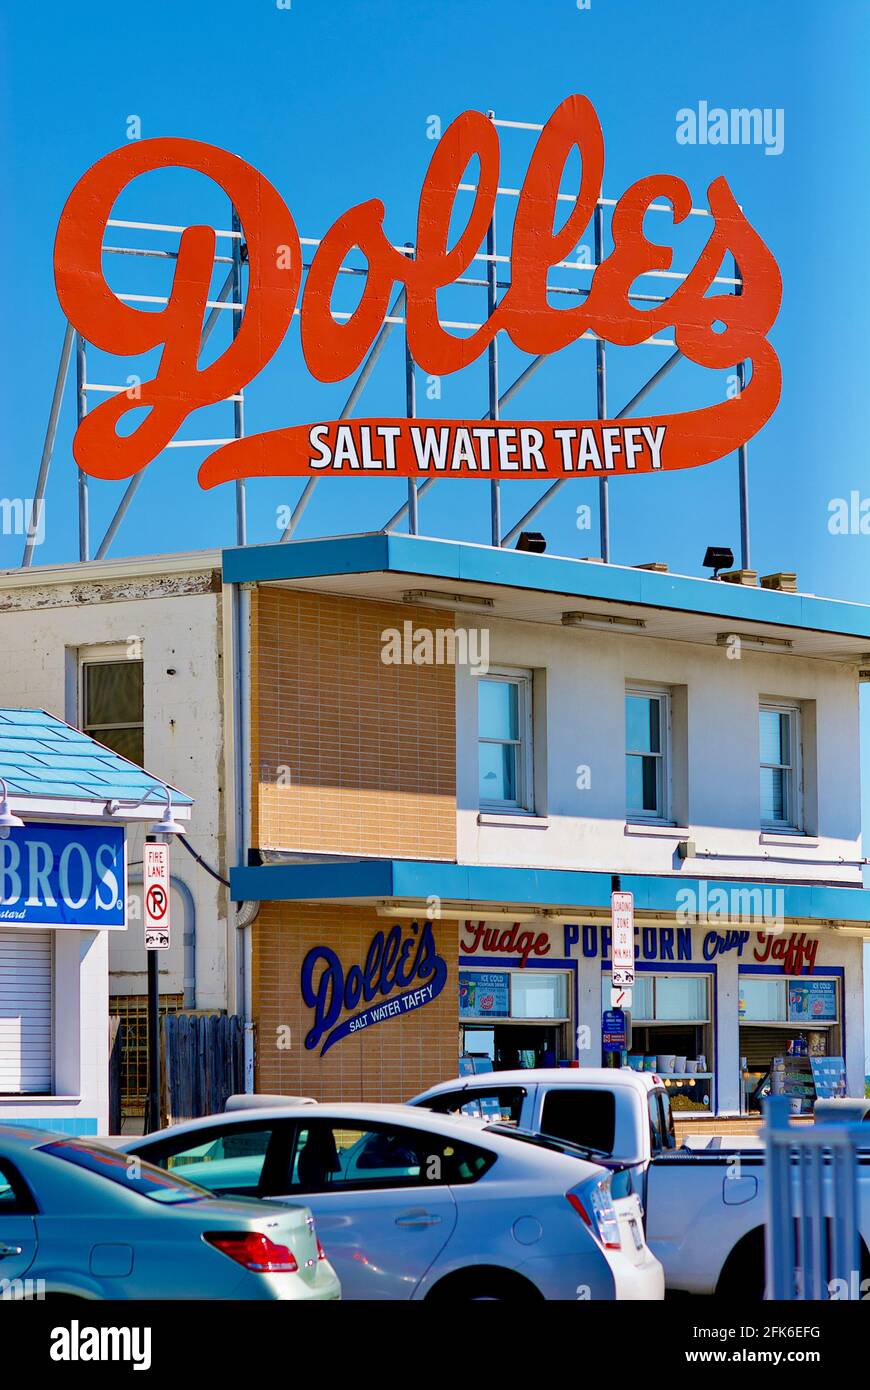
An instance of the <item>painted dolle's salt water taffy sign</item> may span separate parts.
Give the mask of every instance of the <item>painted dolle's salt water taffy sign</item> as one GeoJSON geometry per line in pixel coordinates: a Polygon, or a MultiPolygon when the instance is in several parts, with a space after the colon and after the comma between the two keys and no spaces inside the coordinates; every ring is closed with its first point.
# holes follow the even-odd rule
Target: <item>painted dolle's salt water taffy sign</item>
{"type": "MultiPolygon", "coordinates": [[[[385,319],[395,284],[405,286],[408,345],[415,362],[430,375],[452,374],[477,360],[500,330],[528,355],[552,354],[591,331],[615,345],[636,346],[669,325],[685,358],[714,371],[750,361],[752,378],[738,396],[697,410],[628,420],[517,421],[365,419],[294,425],[233,441],[205,458],[198,477],[203,488],[243,477],[361,472],[369,475],[531,478],[595,473],[640,474],[701,465],[728,454],[755,434],[771,416],[779,399],[782,373],[767,336],[781,304],[781,280],[774,258],[741,211],[724,177],[716,178],[707,190],[713,229],[694,266],[665,302],[640,311],[630,302],[631,287],[640,274],[670,269],[673,250],[646,240],[643,217],[654,202],[668,201],[678,224],[691,212],[691,196],[683,180],[665,174],[641,178],[621,196],[612,214],[613,250],[595,270],[587,298],[573,309],[555,310],[548,304],[548,272],[579,244],[601,193],[604,162],[603,133],[590,101],[574,94],[560,104],[538,137],[519,196],[512,233],[510,285],[484,324],[465,338],[448,333],[439,322],[436,295],[466,271],[484,240],[495,206],[501,156],[497,131],[482,113],[467,110],[450,125],[435,148],[421,191],[414,257],[393,248],[383,229],[384,205],[372,198],[341,215],[321,240],[307,275],[301,306],[301,343],[308,371],[323,383],[345,379],[361,365],[385,319]],[[345,322],[333,317],[331,301],[339,268],[354,247],[363,253],[369,268],[360,304],[345,322]],[[579,148],[583,174],[572,211],[557,232],[554,227],[565,162],[579,148]],[[477,186],[464,229],[449,246],[451,215],[469,160],[479,159],[477,186]],[[708,294],[729,252],[743,277],[741,294],[708,294]]],[[[191,411],[237,394],[272,359],[290,324],[301,286],[302,254],[294,219],[276,189],[251,165],[222,149],[185,138],[140,141],[106,155],[80,179],[62,212],[55,245],[55,275],[60,302],[72,325],[96,347],[125,357],[163,347],[159,368],[135,399],[121,392],[82,419],[73,444],[76,461],[87,474],[108,479],[123,479],[143,469],[172,439],[191,411]],[[215,254],[215,231],[202,225],[182,233],[169,303],[160,313],[125,306],[104,280],[101,248],[105,226],[118,195],[136,176],[171,165],[202,172],[226,191],[240,217],[249,268],[248,292],[239,331],[231,346],[207,367],[198,367],[198,350],[215,254]],[[147,410],[136,429],[119,436],[115,429],[127,411],[147,410]]]]}
{"type": "Polygon", "coordinates": [[[364,961],[345,966],[337,952],[325,945],[313,948],[306,954],[301,967],[301,995],[306,1006],[314,1011],[312,1025],[305,1038],[305,1048],[312,1051],[320,1045],[321,1056],[340,1040],[367,1028],[414,1011],[432,1002],[442,991],[447,979],[447,964],[438,952],[431,923],[410,923],[406,935],[398,924],[387,932],[379,931],[372,936],[364,961]]]}

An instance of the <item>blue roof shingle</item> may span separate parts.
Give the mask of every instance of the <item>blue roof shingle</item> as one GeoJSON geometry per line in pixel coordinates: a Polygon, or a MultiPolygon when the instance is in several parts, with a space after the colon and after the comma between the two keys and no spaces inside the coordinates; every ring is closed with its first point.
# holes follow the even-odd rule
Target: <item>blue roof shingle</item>
{"type": "MultiPolygon", "coordinates": [[[[111,799],[131,801],[142,797],[159,779],[90,737],[43,710],[0,708],[0,775],[7,783],[11,794],[21,796],[64,797],[79,800],[105,801],[111,799]]],[[[192,798],[169,785],[174,805],[192,805],[192,798]]],[[[158,807],[164,801],[158,790],[147,798],[158,807]]]]}

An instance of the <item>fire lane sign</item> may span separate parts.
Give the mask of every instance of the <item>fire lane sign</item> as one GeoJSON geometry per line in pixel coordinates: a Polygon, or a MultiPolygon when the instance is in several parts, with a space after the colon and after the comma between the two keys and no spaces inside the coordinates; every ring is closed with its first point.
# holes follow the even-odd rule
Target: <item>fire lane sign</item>
{"type": "Polygon", "coordinates": [[[144,865],[143,882],[145,950],[164,950],[170,947],[170,902],[169,847],[166,843],[145,843],[144,850],[144,865]]]}
{"type": "Polygon", "coordinates": [[[634,919],[633,894],[629,892],[614,891],[611,896],[611,939],[612,961],[612,984],[614,988],[632,988],[635,982],[634,919]]]}

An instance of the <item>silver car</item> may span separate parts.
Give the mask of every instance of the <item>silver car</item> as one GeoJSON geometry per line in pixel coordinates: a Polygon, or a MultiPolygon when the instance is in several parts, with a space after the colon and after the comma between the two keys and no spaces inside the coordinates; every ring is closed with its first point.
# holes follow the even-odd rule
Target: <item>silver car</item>
{"type": "Polygon", "coordinates": [[[145,1137],[125,1139],[120,1147],[224,1195],[250,1194],[278,1201],[301,1200],[313,1210],[325,1248],[339,1275],[344,1298],[488,1300],[663,1298],[662,1267],[641,1240],[631,1240],[619,1219],[611,1196],[611,1173],[553,1141],[499,1130],[483,1121],[442,1116],[409,1106],[360,1103],[244,1108],[174,1126],[145,1137]]]}
{"type": "Polygon", "coordinates": [[[177,1175],[88,1141],[36,1129],[0,1126],[0,1292],[5,1298],[150,1299],[324,1300],[340,1298],[340,1284],[318,1241],[311,1212],[305,1205],[270,1206],[253,1200],[223,1200],[177,1175]]]}

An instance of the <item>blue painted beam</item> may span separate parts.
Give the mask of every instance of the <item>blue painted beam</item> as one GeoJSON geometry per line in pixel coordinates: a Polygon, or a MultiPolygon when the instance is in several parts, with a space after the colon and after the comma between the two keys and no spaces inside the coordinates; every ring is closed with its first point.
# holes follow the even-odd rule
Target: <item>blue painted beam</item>
{"type": "Polygon", "coordinates": [[[434,578],[549,593],[572,600],[611,601],[714,616],[729,622],[759,622],[870,639],[870,606],[807,595],[801,595],[547,555],[413,536],[376,533],[299,542],[245,547],[223,551],[223,574],[226,582],[262,582],[358,573],[392,573],[419,579],[434,578]]]}
{"type": "MultiPolygon", "coordinates": [[[[564,907],[570,911],[609,908],[612,875],[603,872],[495,867],[438,862],[383,859],[375,860],[240,867],[231,870],[231,892],[235,901],[331,901],[348,898],[424,900],[428,898],[523,907],[564,907]]],[[[621,888],[634,894],[636,911],[675,913],[686,901],[681,895],[690,890],[699,904],[716,889],[725,888],[730,894],[765,890],[783,893],[773,901],[777,912],[782,901],[784,917],[805,920],[830,920],[867,925],[870,935],[870,895],[862,888],[778,884],[764,881],[704,880],[667,876],[621,874],[621,888]]]]}

